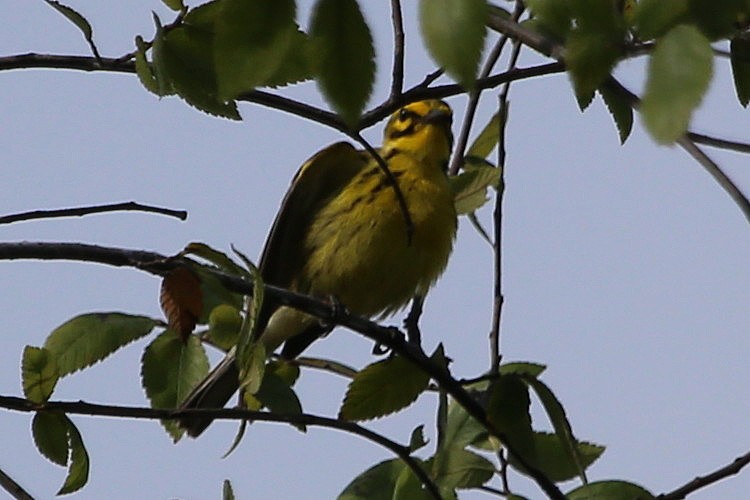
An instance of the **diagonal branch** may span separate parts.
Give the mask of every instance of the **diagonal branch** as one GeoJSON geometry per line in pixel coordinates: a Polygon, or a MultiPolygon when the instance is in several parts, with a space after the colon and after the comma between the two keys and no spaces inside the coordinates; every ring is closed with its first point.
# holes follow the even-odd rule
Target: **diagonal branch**
{"type": "Polygon", "coordinates": [[[391,13],[394,41],[393,61],[390,99],[397,99],[401,94],[403,89],[404,69],[404,50],[405,46],[404,42],[405,38],[401,5],[399,0],[391,0],[391,13]]]}
{"type": "Polygon", "coordinates": [[[661,494],[656,497],[657,500],[678,500],[684,498],[700,489],[715,483],[730,476],[738,474],[743,468],[750,464],[750,452],[737,458],[731,463],[716,470],[704,476],[699,476],[682,486],[669,493],[661,494]]]}
{"type": "Polygon", "coordinates": [[[69,414],[157,420],[161,419],[176,420],[186,417],[209,416],[214,419],[239,421],[244,420],[283,423],[322,427],[346,432],[360,436],[391,451],[407,464],[435,499],[441,499],[438,488],[417,460],[413,458],[409,447],[391,440],[356,423],[310,414],[281,414],[236,408],[180,410],[94,404],[81,401],[70,402],[66,401],[53,401],[42,404],[38,404],[23,398],[8,396],[0,396],[0,407],[20,412],[59,411],[69,414]]]}
{"type": "Polygon", "coordinates": [[[34,498],[27,492],[14,480],[4,472],[5,471],[0,470],[0,486],[4,489],[14,498],[18,500],[34,500],[34,498]]]}
{"type": "MultiPolygon", "coordinates": [[[[506,435],[497,429],[489,419],[483,406],[443,367],[431,360],[420,347],[409,342],[401,331],[393,327],[386,327],[364,318],[351,314],[343,308],[323,301],[266,284],[264,288],[265,295],[284,306],[289,306],[319,318],[328,324],[343,326],[362,335],[376,343],[389,347],[392,351],[416,365],[427,374],[493,436],[497,437],[516,458],[519,463],[549,497],[558,500],[565,500],[564,496],[557,486],[538,469],[526,461],[509,442],[506,435]]],[[[152,252],[70,243],[0,243],[0,260],[25,259],[58,260],[71,260],[131,267],[161,276],[175,267],[190,265],[192,261],[184,258],[171,258],[152,252]]],[[[252,294],[253,283],[218,271],[210,271],[228,290],[242,294],[252,294]]]]}

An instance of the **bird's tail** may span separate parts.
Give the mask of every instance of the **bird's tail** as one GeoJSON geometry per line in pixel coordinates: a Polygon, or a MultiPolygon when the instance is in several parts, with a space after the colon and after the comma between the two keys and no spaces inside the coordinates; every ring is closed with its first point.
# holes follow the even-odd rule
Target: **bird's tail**
{"type": "MultiPolygon", "coordinates": [[[[238,382],[239,372],[235,360],[234,352],[230,351],[225,357],[212,371],[185,399],[178,409],[196,409],[223,408],[232,396],[238,389],[238,382]]],[[[182,418],[179,422],[180,426],[186,430],[188,435],[192,437],[197,437],[212,423],[213,419],[209,417],[202,417],[194,416],[182,418]]]]}

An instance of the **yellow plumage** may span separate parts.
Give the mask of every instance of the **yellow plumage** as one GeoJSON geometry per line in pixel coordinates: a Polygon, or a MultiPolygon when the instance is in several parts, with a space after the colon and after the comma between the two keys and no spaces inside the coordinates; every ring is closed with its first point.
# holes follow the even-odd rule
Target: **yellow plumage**
{"type": "MultiPolygon", "coordinates": [[[[378,150],[401,189],[413,226],[411,237],[394,189],[375,159],[368,153],[355,150],[349,143],[337,143],[319,152],[302,166],[294,179],[272,228],[261,258],[260,271],[266,283],[322,298],[334,297],[350,311],[361,316],[385,316],[405,306],[414,295],[424,295],[445,268],[456,232],[456,213],[446,171],[452,144],[450,107],[438,99],[411,103],[393,114],[385,128],[383,146],[378,150]]],[[[262,328],[260,338],[269,353],[286,341],[282,354],[288,357],[294,357],[326,330],[316,319],[293,309],[266,301],[259,315],[262,328]]],[[[237,388],[237,369],[232,356],[228,356],[185,400],[183,408],[223,406],[237,388]]],[[[211,421],[204,419],[187,419],[183,423],[191,436],[198,436],[211,421]]]]}

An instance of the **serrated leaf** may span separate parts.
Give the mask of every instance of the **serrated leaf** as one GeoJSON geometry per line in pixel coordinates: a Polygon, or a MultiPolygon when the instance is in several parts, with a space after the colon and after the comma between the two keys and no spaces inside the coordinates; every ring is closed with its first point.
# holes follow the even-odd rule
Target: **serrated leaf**
{"type": "Polygon", "coordinates": [[[438,452],[433,460],[432,473],[436,481],[442,488],[451,489],[457,489],[478,488],[491,479],[495,471],[495,465],[485,458],[472,452],[458,448],[438,452]]]}
{"type": "Polygon", "coordinates": [[[152,56],[157,78],[162,86],[173,89],[189,104],[206,113],[231,119],[240,120],[235,101],[226,102],[218,97],[218,92],[213,47],[214,42],[213,25],[221,3],[214,1],[200,6],[190,11],[185,17],[181,26],[166,32],[157,24],[157,35],[154,41],[152,56]]]}
{"type": "Polygon", "coordinates": [[[293,36],[285,58],[274,73],[264,81],[264,86],[275,88],[308,80],[314,77],[314,73],[312,62],[312,51],[309,35],[297,29],[293,36]]]}
{"type": "Polygon", "coordinates": [[[157,321],[149,317],[113,312],[91,313],[77,316],[59,326],[47,337],[44,346],[56,363],[58,372],[61,377],[90,366],[104,359],[122,347],[148,334],[158,325],[157,321]]]}
{"type": "Polygon", "coordinates": [[[215,249],[204,243],[198,242],[190,242],[179,255],[194,255],[214,265],[221,270],[230,275],[242,277],[247,275],[247,271],[242,267],[236,263],[225,253],[215,249]]]}
{"type": "Polygon", "coordinates": [[[400,356],[392,356],[387,359],[370,364],[357,374],[349,385],[343,403],[339,412],[339,418],[357,421],[378,418],[397,411],[413,403],[417,398],[427,387],[430,377],[418,367],[400,356]]]}
{"type": "Polygon", "coordinates": [[[466,156],[485,159],[490,155],[497,145],[500,137],[500,117],[498,110],[491,118],[466,152],[466,156]]]}
{"type": "Polygon", "coordinates": [[[526,376],[524,379],[535,392],[542,404],[550,420],[564,450],[567,454],[568,462],[574,466],[577,474],[581,477],[582,481],[586,483],[585,470],[585,466],[576,446],[577,441],[573,435],[572,428],[562,405],[554,394],[545,383],[533,377],[526,376]]]}
{"type": "MultiPolygon", "coordinates": [[[[243,254],[233,247],[234,251],[247,267],[245,274],[254,284],[254,295],[245,297],[245,309],[246,313],[241,327],[237,345],[237,357],[241,373],[248,373],[248,368],[252,363],[256,363],[264,370],[265,363],[258,359],[251,361],[253,356],[259,357],[257,352],[261,343],[256,341],[260,335],[258,318],[264,301],[264,285],[262,276],[259,269],[243,254]]],[[[262,349],[264,360],[269,353],[265,353],[265,348],[262,349]]],[[[246,388],[251,393],[256,392],[246,388]]],[[[241,375],[241,380],[246,378],[241,375]]]]}
{"type": "MultiPolygon", "coordinates": [[[[534,439],[537,456],[533,465],[548,478],[554,482],[560,482],[572,479],[579,475],[579,468],[571,459],[568,451],[556,434],[541,432],[534,432],[534,439]]],[[[580,459],[580,465],[585,469],[598,459],[605,450],[603,446],[585,442],[575,442],[576,451],[580,459]]],[[[521,470],[520,466],[512,456],[509,460],[514,468],[521,470]]]]}
{"type": "Polygon", "coordinates": [[[35,413],[32,423],[32,435],[36,446],[40,453],[52,462],[63,467],[67,465],[69,453],[68,438],[68,425],[64,415],[58,412],[44,411],[35,413]]]}
{"type": "Polygon", "coordinates": [[[674,28],[657,42],[656,47],[650,58],[645,92],[642,100],[641,111],[646,128],[657,142],[664,144],[673,143],[686,132],[693,111],[701,101],[707,89],[712,76],[713,54],[709,41],[696,27],[685,25],[681,25],[674,28]]]}
{"type": "Polygon", "coordinates": [[[533,434],[531,426],[531,417],[529,412],[530,400],[527,386],[520,375],[510,374],[502,375],[492,381],[489,390],[489,399],[487,407],[487,418],[497,431],[503,435],[504,444],[512,448],[515,453],[521,454],[525,461],[533,461],[535,454],[533,434]]]}
{"type": "Polygon", "coordinates": [[[490,187],[496,187],[500,181],[501,177],[501,170],[485,162],[479,161],[468,156],[465,160],[464,170],[458,175],[450,177],[450,181],[454,194],[454,199],[456,210],[459,215],[470,213],[476,210],[485,204],[488,199],[487,190],[490,187]]]}
{"type": "Polygon", "coordinates": [[[535,378],[542,374],[546,369],[546,365],[529,362],[513,362],[509,363],[505,363],[499,367],[499,374],[506,374],[527,375],[535,378]]]}
{"type": "MultiPolygon", "coordinates": [[[[205,378],[209,370],[209,364],[204,348],[197,337],[191,335],[184,343],[178,335],[170,330],[165,330],[150,343],[143,352],[141,373],[142,384],[153,408],[176,408],[197,384],[205,378]]],[[[162,424],[175,441],[179,439],[184,432],[175,421],[163,420],[162,424]]]]}
{"type": "Polygon", "coordinates": [[[53,392],[59,377],[58,372],[58,368],[54,358],[47,349],[30,346],[26,346],[23,351],[21,368],[22,376],[22,385],[25,397],[35,403],[45,403],[49,398],[53,392]]]}
{"type": "Polygon", "coordinates": [[[689,18],[688,5],[688,0],[640,0],[635,11],[634,18],[634,22],[639,38],[646,40],[655,38],[662,35],[680,23],[685,21],[689,18]]]}
{"type": "Polygon", "coordinates": [[[740,16],[747,8],[746,0],[712,0],[708,2],[705,0],[689,0],[688,3],[691,19],[709,39],[715,41],[728,36],[737,31],[737,22],[740,16]]]}
{"type": "Polygon", "coordinates": [[[447,450],[460,449],[464,448],[483,436],[487,435],[487,430],[478,422],[472,417],[468,413],[461,405],[451,400],[448,406],[448,410],[446,422],[443,435],[443,441],[440,445],[440,450],[447,450]]]}
{"type": "Polygon", "coordinates": [[[317,0],[312,15],[310,33],[318,85],[325,98],[349,126],[355,126],[372,91],[375,74],[374,50],[372,36],[356,0],[317,0]]]}
{"type": "Polygon", "coordinates": [[[622,96],[618,93],[611,90],[605,85],[599,87],[598,91],[602,98],[615,123],[621,144],[624,144],[632,131],[633,119],[633,110],[629,102],[622,96]]]}
{"type": "Polygon", "coordinates": [[[401,473],[407,466],[401,459],[391,459],[379,463],[360,474],[350,482],[338,496],[336,500],[391,500],[396,483],[401,473]]]}
{"type": "Polygon", "coordinates": [[[738,100],[743,107],[746,107],[750,101],[750,38],[746,36],[742,35],[733,38],[730,44],[731,58],[731,62],[734,84],[738,100]]]}
{"type": "Polygon", "coordinates": [[[566,42],[566,66],[575,91],[576,98],[580,109],[584,110],[590,103],[596,90],[610,74],[621,53],[621,45],[622,39],[610,31],[590,31],[580,28],[576,28],[570,34],[566,42]]]}
{"type": "Polygon", "coordinates": [[[564,40],[571,28],[571,12],[568,0],[526,0],[525,3],[533,15],[537,26],[544,32],[553,35],[559,40],[564,40]]]}
{"type": "Polygon", "coordinates": [[[651,500],[655,498],[653,494],[638,485],[623,481],[613,481],[600,481],[587,484],[574,489],[566,494],[567,500],[588,500],[595,499],[618,500],[651,500]]]}
{"type": "Polygon", "coordinates": [[[486,33],[486,22],[489,14],[486,0],[420,0],[419,8],[420,28],[425,45],[432,58],[453,78],[468,91],[474,88],[479,63],[486,33]]]}
{"type": "Polygon", "coordinates": [[[160,294],[160,305],[168,321],[170,329],[180,334],[183,339],[187,338],[192,332],[203,313],[203,298],[201,292],[201,283],[196,273],[187,267],[179,267],[169,271],[162,280],[160,294]]]}
{"type": "Polygon", "coordinates": [[[294,0],[222,0],[218,15],[214,24],[214,53],[218,95],[221,100],[232,99],[263,84],[274,75],[285,58],[296,32],[294,0]]]}
{"type": "Polygon", "coordinates": [[[61,495],[71,493],[79,490],[86,484],[88,480],[90,464],[89,457],[81,436],[77,428],[68,417],[64,417],[68,425],[68,431],[70,452],[68,472],[64,484],[56,495],[61,495]]]}

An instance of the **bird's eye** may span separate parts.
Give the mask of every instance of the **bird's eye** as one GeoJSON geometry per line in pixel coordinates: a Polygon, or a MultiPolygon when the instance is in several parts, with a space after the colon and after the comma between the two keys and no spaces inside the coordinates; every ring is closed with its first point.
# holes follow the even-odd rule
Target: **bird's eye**
{"type": "Polygon", "coordinates": [[[407,110],[402,108],[399,112],[398,117],[399,121],[405,121],[410,118],[411,113],[407,110]]]}

